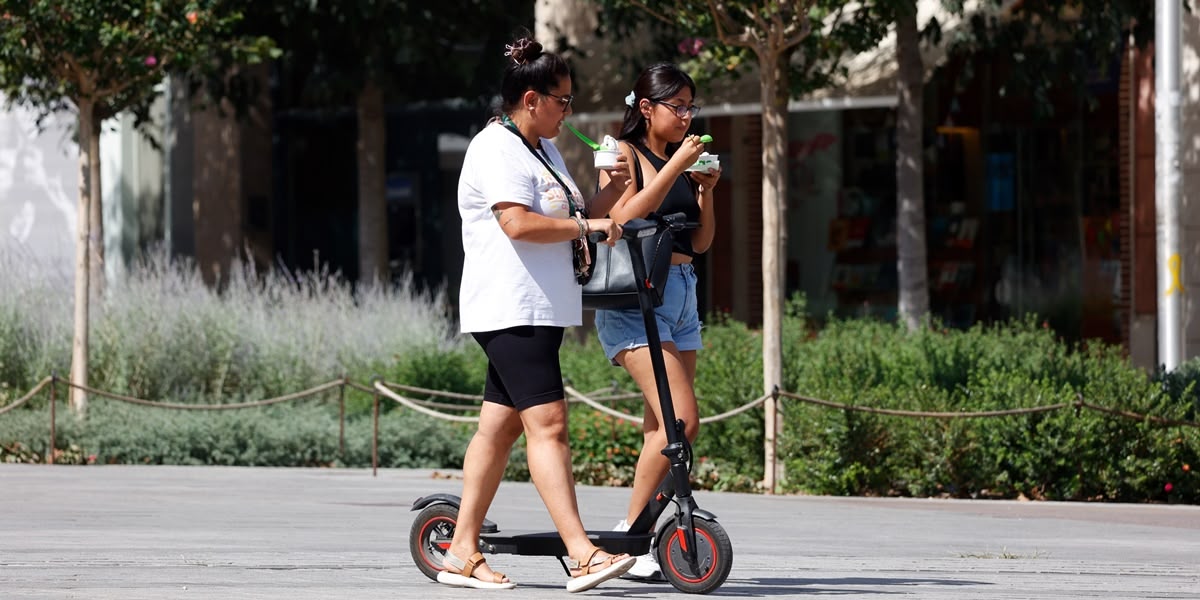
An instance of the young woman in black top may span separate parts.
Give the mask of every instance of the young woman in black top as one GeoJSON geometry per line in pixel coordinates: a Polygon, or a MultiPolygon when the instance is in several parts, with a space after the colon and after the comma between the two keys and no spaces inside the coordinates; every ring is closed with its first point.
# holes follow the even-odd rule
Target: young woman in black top
{"type": "MultiPolygon", "coordinates": [[[[696,438],[700,426],[694,388],[697,352],[702,346],[696,296],[696,275],[691,261],[711,246],[715,229],[713,190],[720,177],[720,171],[687,172],[705,148],[698,135],[687,133],[699,108],[694,104],[696,88],[692,78],[672,63],[659,63],[644,69],[627,99],[619,149],[631,165],[639,164],[643,180],[628,187],[609,214],[617,224],[652,213],[686,213],[688,222],[699,222],[699,228],[677,232],[663,304],[655,310],[676,417],[685,421],[685,434],[690,442],[696,438]]],[[[596,322],[599,337],[608,358],[628,371],[644,394],[644,444],[639,458],[627,517],[616,528],[627,528],[645,506],[668,471],[669,461],[660,453],[667,443],[642,315],[639,309],[597,311],[596,322]]],[[[652,553],[639,558],[626,576],[650,578],[661,573],[652,553]]],[[[604,173],[600,177],[601,186],[608,182],[604,173]]]]}

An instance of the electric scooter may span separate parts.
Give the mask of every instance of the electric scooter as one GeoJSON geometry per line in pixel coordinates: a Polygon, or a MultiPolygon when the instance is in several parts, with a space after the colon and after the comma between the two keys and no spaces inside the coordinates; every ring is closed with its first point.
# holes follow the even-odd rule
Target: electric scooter
{"type": "MultiPolygon", "coordinates": [[[[668,474],[649,503],[625,532],[588,530],[588,538],[609,553],[647,554],[654,541],[657,560],[667,581],[681,592],[704,594],[719,588],[730,573],[733,555],[731,539],[712,513],[699,508],[690,488],[691,447],[684,433],[684,423],[675,416],[646,270],[639,239],[654,235],[660,226],[678,231],[688,227],[682,214],[647,219],[634,219],[623,225],[623,238],[629,246],[638,290],[639,306],[644,319],[653,369],[660,400],[663,422],[674,425],[667,428],[667,445],[661,452],[671,461],[668,474]],[[674,503],[674,517],[659,524],[659,517],[674,503]]],[[[450,494],[435,494],[418,498],[411,509],[419,512],[410,529],[409,544],[413,559],[419,571],[436,581],[453,536],[460,498],[450,494]]],[[[563,557],[568,553],[557,532],[503,531],[492,521],[484,519],[478,550],[483,553],[557,557],[569,576],[570,572],[563,557]]]]}

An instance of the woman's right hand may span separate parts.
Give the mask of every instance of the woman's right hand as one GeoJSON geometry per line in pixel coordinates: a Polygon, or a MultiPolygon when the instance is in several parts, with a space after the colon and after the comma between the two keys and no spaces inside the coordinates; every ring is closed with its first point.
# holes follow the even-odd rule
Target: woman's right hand
{"type": "Polygon", "coordinates": [[[704,152],[705,148],[705,144],[701,142],[699,135],[687,135],[681,142],[679,147],[671,158],[670,162],[678,164],[684,170],[693,165],[699,158],[700,154],[704,152]]]}
{"type": "Polygon", "coordinates": [[[623,228],[612,219],[608,218],[600,219],[587,219],[588,232],[604,232],[608,237],[602,242],[611,247],[621,238],[623,228]]]}

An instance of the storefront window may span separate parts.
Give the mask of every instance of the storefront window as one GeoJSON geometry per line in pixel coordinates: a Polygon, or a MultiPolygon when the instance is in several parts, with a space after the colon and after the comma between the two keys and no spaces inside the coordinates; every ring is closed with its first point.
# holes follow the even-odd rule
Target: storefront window
{"type": "MultiPolygon", "coordinates": [[[[1029,122],[1004,122],[1001,115],[953,122],[952,118],[926,129],[924,160],[927,256],[931,313],[946,326],[963,328],[981,321],[1001,321],[1034,313],[1067,339],[1096,338],[1120,341],[1119,295],[1120,281],[1117,169],[1117,121],[1103,101],[1099,107],[1029,122]]],[[[896,317],[897,294],[894,111],[887,109],[793,113],[789,119],[789,187],[788,292],[803,291],[813,316],[872,316],[890,320],[896,317]]]]}
{"type": "Polygon", "coordinates": [[[891,109],[866,109],[862,110],[806,112],[789,115],[789,203],[788,292],[800,290],[806,295],[810,313],[819,318],[832,314],[838,316],[873,316],[890,319],[896,315],[895,193],[893,119],[891,109]]]}

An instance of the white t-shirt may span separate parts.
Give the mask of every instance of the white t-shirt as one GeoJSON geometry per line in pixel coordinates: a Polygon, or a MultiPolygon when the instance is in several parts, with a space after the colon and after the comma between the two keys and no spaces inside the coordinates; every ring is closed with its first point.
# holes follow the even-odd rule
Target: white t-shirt
{"type": "MultiPolygon", "coordinates": [[[[459,300],[461,332],[485,332],[526,325],[567,327],[580,325],[582,321],[581,287],[574,279],[571,242],[539,243],[512,240],[504,233],[492,212],[494,204],[510,202],[526,205],[532,212],[556,218],[567,218],[570,214],[567,197],[562,187],[525,145],[519,137],[497,122],[486,127],[472,139],[465,154],[458,190],[458,205],[462,223],[464,263],[459,300]]],[[[540,149],[579,203],[583,201],[577,186],[567,173],[562,157],[552,142],[542,138],[540,149]]]]}

